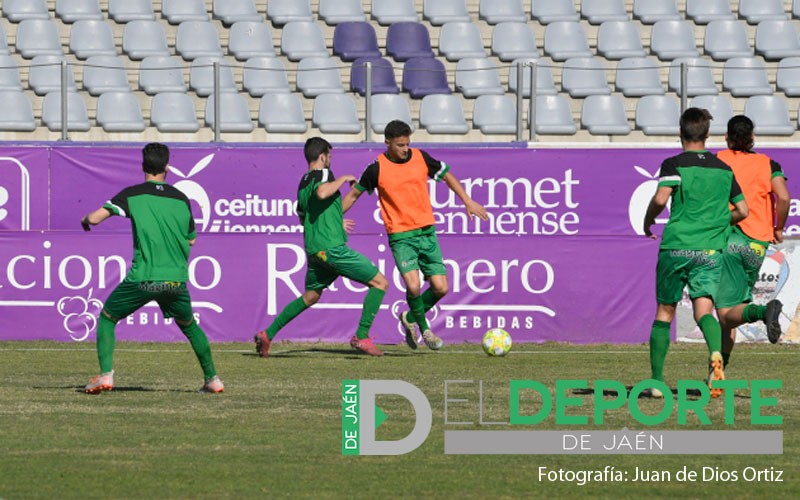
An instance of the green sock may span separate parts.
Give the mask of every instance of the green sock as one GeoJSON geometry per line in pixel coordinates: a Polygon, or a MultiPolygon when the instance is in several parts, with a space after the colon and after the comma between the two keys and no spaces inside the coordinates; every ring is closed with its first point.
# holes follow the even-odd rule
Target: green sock
{"type": "Polygon", "coordinates": [[[723,352],[721,353],[723,360],[723,365],[724,369],[728,365],[731,354],[732,353],[727,353],[723,352]]]}
{"type": "Polygon", "coordinates": [[[206,334],[193,319],[190,324],[185,326],[179,324],[180,329],[188,339],[195,353],[203,371],[206,380],[216,375],[216,371],[212,357],[209,343],[206,334]]]}
{"type": "Polygon", "coordinates": [[[272,340],[283,327],[308,308],[302,296],[289,303],[275,319],[266,331],[269,340],[272,340]]]}
{"type": "Polygon", "coordinates": [[[364,339],[368,337],[369,330],[379,309],[386,292],[383,290],[377,288],[371,287],[367,293],[363,303],[362,313],[358,329],[356,333],[357,338],[364,339]]]}
{"type": "Polygon", "coordinates": [[[766,307],[765,305],[758,305],[751,303],[744,307],[742,314],[742,318],[744,322],[749,323],[759,321],[763,321],[765,317],[766,307]]]}
{"type": "Polygon", "coordinates": [[[652,378],[656,380],[663,381],[663,369],[670,342],[670,323],[658,320],[655,320],[652,326],[650,340],[650,357],[652,378]]]}
{"type": "Polygon", "coordinates": [[[423,331],[430,329],[425,316],[425,311],[422,296],[413,297],[409,294],[407,294],[407,300],[410,310],[409,316],[419,327],[422,332],[423,331]]]}
{"type": "Polygon", "coordinates": [[[698,325],[702,332],[708,346],[709,354],[721,351],[721,327],[717,319],[712,314],[707,314],[698,320],[698,325]]]}
{"type": "Polygon", "coordinates": [[[113,361],[115,345],[115,322],[108,318],[101,312],[99,316],[99,320],[97,330],[97,334],[96,347],[101,373],[106,373],[113,370],[113,361]]]}
{"type": "Polygon", "coordinates": [[[423,304],[424,311],[428,311],[434,307],[442,297],[438,296],[434,294],[431,288],[429,288],[423,292],[421,296],[423,304]]]}

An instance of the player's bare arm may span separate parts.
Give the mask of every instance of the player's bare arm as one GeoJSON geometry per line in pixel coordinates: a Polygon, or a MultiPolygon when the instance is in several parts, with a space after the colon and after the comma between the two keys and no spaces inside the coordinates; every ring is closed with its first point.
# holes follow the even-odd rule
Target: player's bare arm
{"type": "Polygon", "coordinates": [[[356,178],[351,175],[344,175],[332,181],[323,183],[316,190],[317,197],[320,199],[325,199],[336,193],[345,183],[352,184],[356,182],[356,178]]]}
{"type": "Polygon", "coordinates": [[[731,211],[731,224],[734,225],[746,218],[749,214],[749,208],[745,200],[741,200],[735,203],[734,207],[731,211]]]}
{"type": "Polygon", "coordinates": [[[359,198],[363,192],[353,187],[342,200],[342,207],[343,213],[347,212],[359,198]]]}
{"type": "Polygon", "coordinates": [[[774,198],[776,218],[776,225],[774,229],[774,237],[771,243],[779,243],[783,242],[783,231],[789,211],[791,199],[788,190],[785,177],[781,176],[774,176],[771,181],[774,198]]]}
{"type": "Polygon", "coordinates": [[[674,188],[670,186],[660,186],[657,190],[650,202],[647,209],[643,223],[643,227],[645,236],[652,239],[657,239],[650,229],[655,222],[655,218],[664,210],[674,188]]]}
{"type": "Polygon", "coordinates": [[[488,215],[484,207],[480,204],[471,199],[471,197],[467,194],[459,180],[450,172],[447,172],[443,179],[449,188],[461,199],[470,218],[477,216],[485,221],[488,220],[488,215]]]}
{"type": "Polygon", "coordinates": [[[111,216],[110,212],[104,208],[100,208],[84,216],[81,220],[81,225],[84,231],[90,231],[92,226],[99,224],[111,216]]]}

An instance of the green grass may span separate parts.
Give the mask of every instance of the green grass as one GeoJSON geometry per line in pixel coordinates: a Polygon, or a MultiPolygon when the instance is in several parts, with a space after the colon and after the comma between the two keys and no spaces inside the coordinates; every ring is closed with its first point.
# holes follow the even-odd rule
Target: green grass
{"type": "MultiPolygon", "coordinates": [[[[478,421],[477,380],[484,381],[484,421],[508,420],[508,380],[535,379],[552,388],[556,379],[616,379],[630,386],[649,374],[647,346],[518,345],[507,358],[488,358],[474,345],[447,346],[442,353],[408,350],[404,345],[386,346],[387,356],[378,359],[356,354],[343,345],[279,343],[270,359],[257,358],[248,344],[214,344],[216,365],[227,387],[223,395],[196,394],[201,382],[200,371],[188,344],[118,344],[115,363],[117,389],[97,396],[84,395],[79,390],[98,369],[93,346],[44,342],[1,342],[0,347],[0,499],[55,498],[376,498],[380,497],[457,498],[589,497],[600,498],[684,497],[699,498],[800,498],[800,367],[798,346],[737,346],[727,378],[746,379],[781,378],[784,382],[777,413],[783,416],[784,455],[691,456],[687,455],[444,455],[444,429],[480,427],[444,425],[444,380],[474,380],[475,386],[461,385],[448,397],[472,399],[472,404],[450,405],[448,419],[478,421]],[[346,457],[341,455],[341,381],[345,379],[401,379],[416,385],[427,395],[433,410],[433,426],[426,442],[414,452],[402,456],[346,457]],[[600,469],[609,464],[632,475],[635,466],[675,472],[684,466],[701,472],[703,465],[739,471],[749,466],[784,470],[783,483],[738,482],[590,483],[582,487],[571,483],[538,481],[538,466],[575,470],[600,469]]],[[[703,378],[704,345],[672,345],[667,362],[668,380],[703,378]]],[[[413,427],[413,414],[403,400],[388,398],[378,400],[390,418],[378,429],[378,439],[400,439],[413,427]]],[[[723,424],[723,403],[717,399],[707,407],[713,425],[703,427],[693,418],[687,426],[678,426],[674,415],[657,429],[732,429],[723,424]]],[[[749,391],[738,391],[735,400],[736,429],[775,430],[775,426],[751,426],[749,391]]],[[[623,408],[609,412],[603,429],[641,428],[623,408]]],[[[591,414],[592,394],[581,396],[586,406],[570,413],[591,414]]],[[[660,403],[643,399],[642,407],[652,414],[660,403]]],[[[557,429],[552,418],[534,429],[557,429]]],[[[599,429],[591,425],[577,429],[599,429]]]]}

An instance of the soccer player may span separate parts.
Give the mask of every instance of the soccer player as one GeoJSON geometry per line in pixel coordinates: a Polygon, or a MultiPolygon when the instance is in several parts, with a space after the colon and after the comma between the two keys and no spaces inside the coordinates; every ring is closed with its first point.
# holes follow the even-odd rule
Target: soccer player
{"type": "Polygon", "coordinates": [[[125,188],[100,208],[83,217],[80,223],[85,231],[114,215],[131,218],[133,233],[134,255],[132,264],[125,278],[109,296],[99,317],[96,345],[101,373],[85,387],[85,392],[93,394],[114,389],[113,357],[115,344],[115,325],[119,320],[128,316],[149,302],[156,301],[166,318],[172,317],[190,342],[204,373],[204,383],[200,392],[221,393],[225,386],[217,375],[207,337],[194,318],[189,292],[187,288],[189,251],[197,236],[188,198],[180,191],[165,182],[169,157],[168,146],[151,142],[142,149],[145,182],[125,188]]]}
{"type": "Polygon", "coordinates": [[[747,117],[739,114],[728,121],[726,139],[728,148],[716,155],[731,167],[748,203],[750,215],[736,225],[729,236],[723,262],[723,270],[718,292],[714,299],[722,329],[722,355],[726,367],[735,342],[736,326],[761,320],[766,324],[768,339],[771,343],[776,343],[781,335],[781,327],[779,321],[782,305],[780,301],[773,299],[765,305],[752,304],[752,288],[755,284],[769,244],[783,242],[783,229],[789,212],[790,198],[785,177],[779,164],[765,155],[753,152],[754,140],[754,123],[747,117]]]}
{"type": "Polygon", "coordinates": [[[410,147],[411,128],[399,119],[387,124],[384,133],[387,150],[367,167],[358,182],[345,197],[343,207],[345,213],[355,203],[364,191],[378,191],[381,213],[388,234],[389,242],[397,266],[405,281],[407,301],[410,310],[402,313],[400,318],[407,344],[413,349],[417,349],[416,330],[419,326],[423,339],[428,348],[435,350],[441,349],[443,341],[431,331],[425,315],[448,291],[447,275],[435,230],[434,216],[428,192],[428,178],[444,182],[462,201],[470,218],[477,216],[484,220],[489,219],[483,206],[472,200],[446,163],[434,159],[424,151],[410,147]],[[429,288],[421,295],[420,269],[430,284],[429,288]]]}
{"type": "MultiPolygon", "coordinates": [[[[656,271],[656,287],[657,309],[650,337],[650,360],[653,380],[663,381],[663,368],[670,341],[670,325],[675,315],[676,307],[686,286],[693,304],[694,318],[701,330],[709,348],[709,387],[713,380],[724,380],[720,324],[713,315],[714,305],[712,298],[717,291],[722,265],[722,252],[725,247],[730,226],[748,216],[748,206],[730,167],[704,148],[712,115],[705,109],[689,108],[680,117],[680,135],[683,152],[664,161],[661,165],[657,190],[650,202],[644,220],[644,234],[655,240],[650,228],[671,198],[671,214],[662,235],[656,271]],[[729,202],[735,206],[729,210],[729,202]]],[[[664,397],[658,389],[652,388],[651,397],[664,397]]],[[[722,392],[718,389],[712,389],[712,397],[718,397],[722,392]]]]}
{"type": "Polygon", "coordinates": [[[260,331],[255,335],[256,349],[261,357],[268,357],[272,339],[288,323],[319,300],[324,290],[332,284],[340,275],[369,286],[363,305],[361,318],[356,333],[350,341],[350,346],[373,356],[382,356],[383,352],[376,347],[368,335],[371,326],[388,287],[388,282],[384,276],[368,258],[347,246],[347,236],[345,226],[350,227],[350,221],[343,220],[342,202],[339,190],[345,183],[353,183],[357,180],[351,175],[344,175],[336,179],[330,169],[332,146],[323,138],[315,137],[307,140],[304,147],[304,153],[309,168],[300,181],[298,191],[297,212],[304,229],[304,244],[307,255],[307,268],[304,293],[286,306],[265,331],[260,331]]]}

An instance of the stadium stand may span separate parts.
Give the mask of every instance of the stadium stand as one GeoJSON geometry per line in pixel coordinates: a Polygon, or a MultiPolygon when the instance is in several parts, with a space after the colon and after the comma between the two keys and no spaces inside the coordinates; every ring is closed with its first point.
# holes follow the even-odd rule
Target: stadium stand
{"type": "Polygon", "coordinates": [[[109,92],[130,92],[130,87],[125,69],[124,63],[121,58],[114,56],[98,55],[100,56],[93,56],[87,59],[83,74],[83,87],[90,95],[97,96],[109,92]]]}
{"type": "Polygon", "coordinates": [[[197,120],[195,107],[193,99],[185,93],[163,92],[154,96],[151,102],[151,110],[150,115],[152,125],[156,127],[159,132],[172,133],[194,133],[198,131],[200,126],[197,120]]]}
{"type": "Polygon", "coordinates": [[[585,1],[581,2],[581,17],[587,19],[590,24],[600,24],[610,21],[628,21],[630,18],[626,10],[624,0],[595,0],[591,1],[585,1]]]}
{"type": "Polygon", "coordinates": [[[517,126],[516,122],[517,118],[516,107],[516,103],[512,97],[504,95],[480,95],[475,101],[473,113],[473,125],[485,134],[514,134],[517,126]]]}
{"type": "Polygon", "coordinates": [[[531,11],[532,17],[544,25],[554,22],[574,21],[577,22],[580,17],[575,8],[573,0],[532,0],[532,7],[531,11]]]}
{"type": "Polygon", "coordinates": [[[680,109],[678,101],[672,96],[664,95],[648,95],[640,98],[637,102],[635,117],[636,127],[642,130],[645,135],[666,135],[677,136],[679,132],[680,109]]]}
{"type": "Polygon", "coordinates": [[[710,112],[713,118],[711,124],[710,134],[714,135],[723,135],[727,133],[727,123],[733,115],[733,108],[729,98],[722,95],[703,95],[692,98],[690,102],[690,106],[698,107],[706,109],[710,112]]]}
{"type": "Polygon", "coordinates": [[[100,0],[56,0],[55,9],[56,16],[66,23],[73,23],[79,20],[103,20],[104,18],[100,6],[100,0]]]}
{"type": "Polygon", "coordinates": [[[156,21],[148,20],[132,20],[125,25],[123,32],[122,52],[128,56],[131,60],[141,60],[150,56],[170,56],[170,51],[167,42],[166,35],[163,26],[156,21]]]}
{"type": "Polygon", "coordinates": [[[527,22],[527,14],[522,0],[480,0],[479,7],[479,18],[486,21],[488,24],[493,25],[505,22],[527,22]]]}
{"type": "Polygon", "coordinates": [[[411,58],[418,57],[434,57],[434,53],[431,46],[431,40],[427,27],[420,23],[416,22],[397,22],[388,27],[386,38],[386,51],[387,55],[392,57],[395,61],[404,62],[411,58]]]}
{"type": "Polygon", "coordinates": [[[253,57],[275,57],[276,55],[272,40],[272,35],[267,24],[261,21],[239,21],[232,25],[229,32],[228,45],[228,53],[233,56],[238,60],[247,60],[253,57]]]}
{"type": "Polygon", "coordinates": [[[342,134],[352,134],[359,133],[362,127],[357,112],[356,105],[352,97],[344,94],[329,94],[321,94],[314,99],[312,124],[323,133],[342,134]]]}
{"type": "Polygon", "coordinates": [[[731,11],[729,0],[687,0],[686,7],[686,17],[694,21],[695,24],[704,25],[717,20],[733,20],[737,18],[731,11]]]}
{"type": "Polygon", "coordinates": [[[603,22],[598,29],[597,38],[597,54],[612,60],[633,57],[643,57],[646,55],[643,47],[639,30],[636,24],[630,21],[626,21],[609,20],[603,22]]]}
{"type": "Polygon", "coordinates": [[[661,82],[658,65],[655,60],[643,57],[635,57],[621,60],[617,66],[615,82],[617,91],[621,92],[625,97],[638,97],[648,95],[657,95],[664,94],[664,88],[661,82]]]}
{"type": "Polygon", "coordinates": [[[361,0],[319,0],[319,17],[329,25],[336,25],[345,22],[358,22],[367,21],[361,4],[361,0]]]}
{"type": "Polygon", "coordinates": [[[456,95],[436,94],[432,94],[423,97],[420,108],[420,126],[433,134],[463,134],[467,132],[469,128],[466,122],[461,102],[456,95]]]}
{"type": "Polygon", "coordinates": [[[139,103],[135,96],[128,92],[107,92],[100,96],[97,103],[97,123],[107,132],[140,132],[145,129],[145,125],[139,103]]]}
{"type": "MultiPolygon", "coordinates": [[[[577,127],[573,119],[569,103],[565,97],[558,95],[541,95],[536,97],[535,106],[535,119],[534,130],[536,134],[555,135],[574,135],[577,131],[577,127]]],[[[529,119],[528,126],[531,126],[529,119]]]]}
{"type": "Polygon", "coordinates": [[[521,58],[538,58],[540,55],[534,32],[528,24],[523,22],[502,22],[494,26],[492,30],[491,41],[491,53],[499,58],[499,61],[508,62],[521,58]]]}
{"type": "Polygon", "coordinates": [[[363,97],[367,92],[366,86],[367,66],[368,61],[372,65],[371,82],[371,90],[372,94],[380,94],[387,93],[398,94],[399,90],[391,63],[387,60],[380,57],[375,58],[362,58],[356,59],[353,63],[350,74],[350,90],[356,92],[363,97]]]}
{"type": "Polygon", "coordinates": [[[0,131],[11,131],[30,132],[36,129],[36,123],[31,102],[25,94],[20,90],[9,90],[4,88],[0,88],[0,99],[4,104],[4,111],[0,116],[0,131]]]}
{"type": "Polygon", "coordinates": [[[138,20],[155,20],[155,14],[151,0],[109,0],[108,11],[109,17],[118,23],[126,23],[138,20]]]}
{"type": "Polygon", "coordinates": [[[373,97],[373,104],[370,109],[370,115],[373,131],[378,134],[383,134],[386,124],[393,120],[398,119],[405,121],[414,130],[414,123],[407,99],[400,95],[388,94],[380,94],[373,97]]]}

